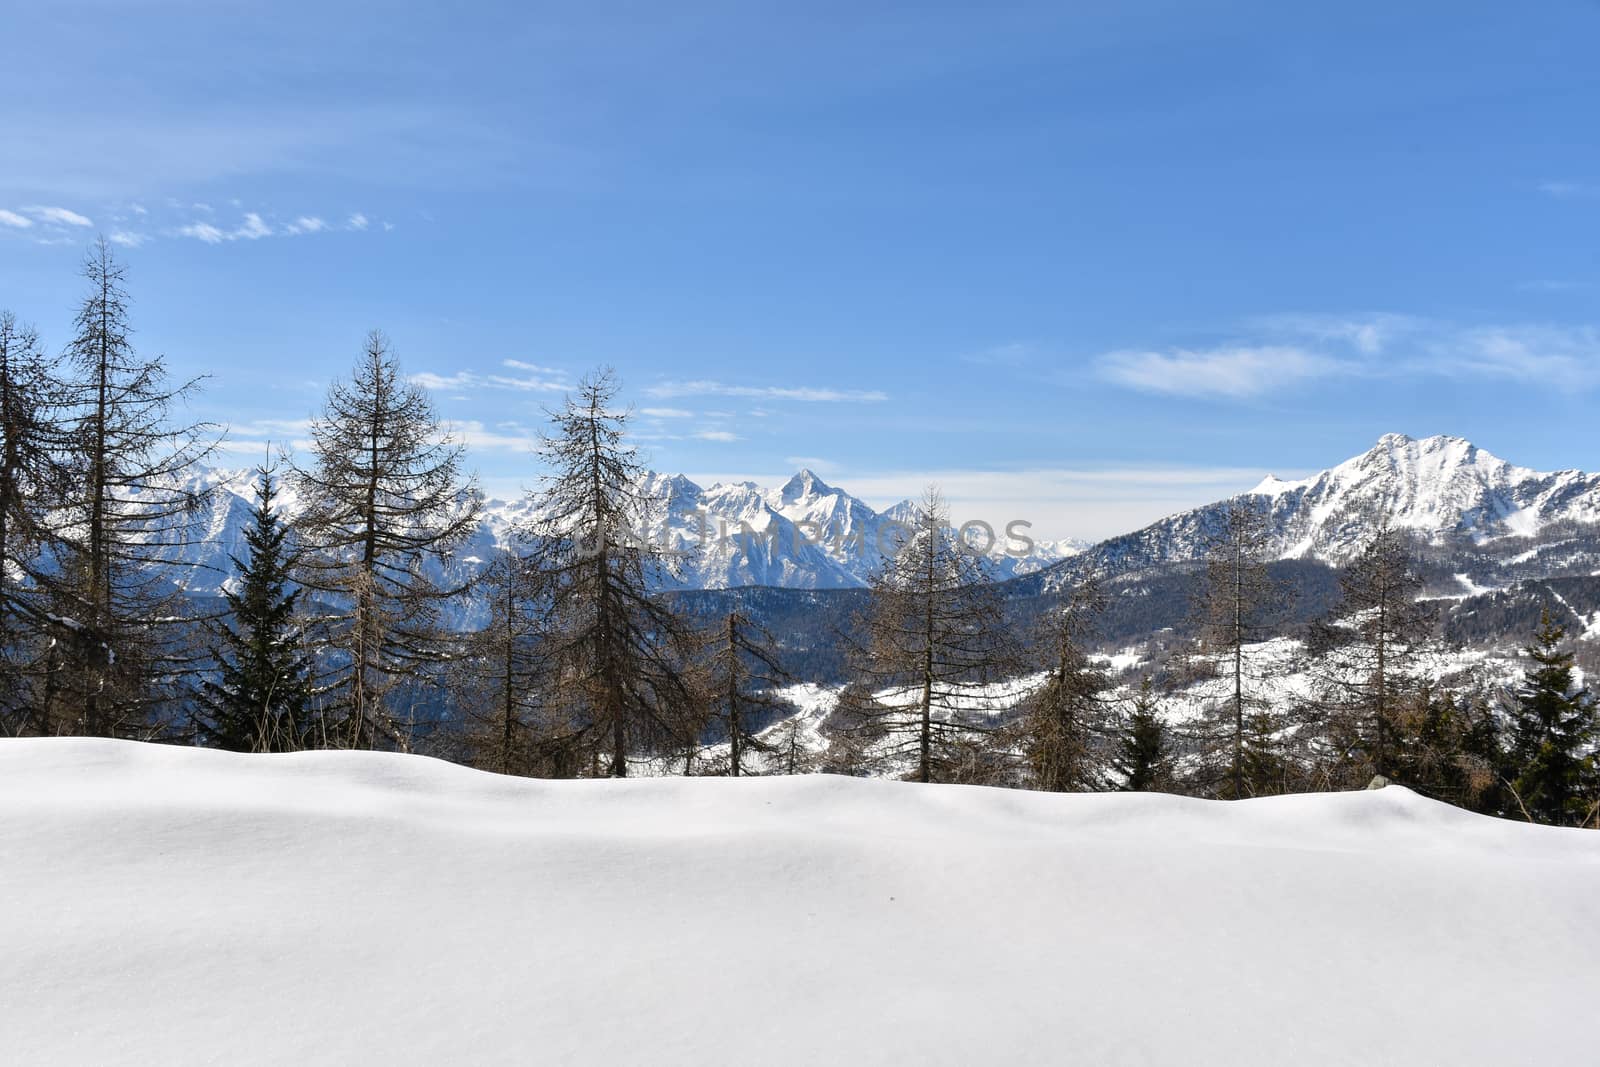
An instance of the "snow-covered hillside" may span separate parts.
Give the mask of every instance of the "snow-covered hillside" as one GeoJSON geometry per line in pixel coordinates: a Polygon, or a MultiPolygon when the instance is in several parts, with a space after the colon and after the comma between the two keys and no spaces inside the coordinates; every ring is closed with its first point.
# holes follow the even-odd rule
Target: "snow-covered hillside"
{"type": "Polygon", "coordinates": [[[1417,531],[1427,538],[1460,537],[1482,542],[1502,537],[1531,537],[1553,522],[1600,522],[1600,476],[1573,470],[1549,473],[1515,466],[1458,437],[1436,436],[1418,440],[1398,433],[1382,437],[1372,450],[1308,479],[1288,483],[1269,476],[1251,494],[1267,498],[1287,557],[1310,556],[1338,563],[1361,550],[1380,517],[1393,526],[1417,531]]]}
{"type": "Polygon", "coordinates": [[[364,752],[257,757],[98,740],[0,740],[0,1050],[16,1064],[858,1063],[1337,1064],[1587,1062],[1593,1049],[1590,1005],[1600,972],[1600,835],[1475,817],[1399,790],[1222,803],[1153,795],[1055,795],[822,777],[562,782],[504,779],[421,758],[364,752]]]}
{"type": "Polygon", "coordinates": [[[1312,559],[1339,566],[1358,554],[1384,522],[1413,534],[1424,544],[1471,556],[1458,567],[1467,582],[1482,581],[1498,589],[1513,579],[1591,572],[1600,567],[1600,475],[1579,471],[1541,472],[1513,465],[1455,436],[1416,438],[1388,433],[1371,450],[1303,480],[1287,481],[1269,476],[1248,493],[1168,517],[1141,530],[1102,542],[1042,577],[1043,588],[1062,588],[1086,568],[1110,576],[1200,558],[1210,535],[1219,530],[1229,509],[1241,505],[1265,510],[1273,556],[1284,559],[1312,559]]]}

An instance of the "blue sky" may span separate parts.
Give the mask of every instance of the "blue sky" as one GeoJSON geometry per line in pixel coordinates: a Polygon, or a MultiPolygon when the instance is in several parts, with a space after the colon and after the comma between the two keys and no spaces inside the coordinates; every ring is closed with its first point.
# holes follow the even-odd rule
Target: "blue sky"
{"type": "Polygon", "coordinates": [[[527,443],[564,387],[597,363],[618,368],[656,468],[776,482],[801,464],[881,505],[940,481],[963,517],[1030,518],[1041,535],[1101,536],[1249,486],[1270,470],[1285,476],[1334,464],[1389,432],[1459,434],[1529,467],[1600,469],[1593,407],[1600,381],[1600,4],[1093,4],[639,3],[413,5],[53,0],[10,10],[0,84],[0,303],[63,343],[84,248],[98,231],[120,242],[131,272],[141,344],[180,372],[212,374],[195,413],[230,422],[241,463],[267,438],[291,439],[376,325],[470,441],[487,487],[510,493],[534,474],[527,443]]]}

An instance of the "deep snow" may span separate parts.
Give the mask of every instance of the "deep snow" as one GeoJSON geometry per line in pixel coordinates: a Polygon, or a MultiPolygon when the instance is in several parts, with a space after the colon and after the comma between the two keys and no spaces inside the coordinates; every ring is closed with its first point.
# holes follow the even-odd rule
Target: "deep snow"
{"type": "Polygon", "coordinates": [[[1594,1055],[1593,1008],[1600,985],[1600,833],[1532,827],[1470,815],[1398,790],[1223,803],[1150,795],[1053,795],[822,777],[551,783],[502,778],[416,757],[358,753],[250,756],[95,740],[0,740],[0,1060],[14,1064],[702,1062],[842,1063],[1325,1064],[1586,1062],[1594,1055]]]}

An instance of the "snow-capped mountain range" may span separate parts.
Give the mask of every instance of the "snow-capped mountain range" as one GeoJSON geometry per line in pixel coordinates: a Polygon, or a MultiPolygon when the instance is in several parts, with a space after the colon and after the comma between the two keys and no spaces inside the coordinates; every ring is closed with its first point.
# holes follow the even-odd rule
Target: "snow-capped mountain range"
{"type": "Polygon", "coordinates": [[[1440,435],[1420,439],[1388,433],[1371,450],[1308,478],[1290,482],[1269,476],[1253,489],[1230,499],[1170,516],[1138,531],[1107,540],[1045,573],[1041,580],[1046,589],[1062,587],[1088,568],[1111,575],[1197,559],[1232,507],[1249,506],[1264,510],[1274,557],[1315,560],[1337,566],[1357,555],[1383,522],[1413,534],[1421,545],[1459,559],[1458,571],[1493,584],[1496,579],[1594,571],[1600,564],[1600,475],[1574,470],[1543,472],[1513,465],[1459,437],[1440,435]]]}
{"type": "MultiPolygon", "coordinates": [[[[1541,472],[1511,464],[1457,437],[1439,436],[1418,439],[1390,433],[1367,452],[1304,480],[1286,481],[1269,476],[1246,494],[1168,517],[1138,531],[1090,546],[1068,541],[1039,541],[1022,557],[996,553],[995,568],[1001,579],[1033,575],[1017,592],[1058,590],[1089,569],[1111,576],[1197,559],[1230,508],[1245,502],[1265,509],[1276,557],[1342,564],[1354,556],[1383,520],[1462,560],[1454,569],[1485,588],[1554,574],[1595,573],[1600,566],[1600,476],[1579,471],[1541,472]]],[[[859,588],[894,545],[913,509],[908,501],[880,511],[804,469],[775,489],[748,482],[702,486],[681,475],[648,474],[642,489],[661,502],[647,534],[677,558],[679,574],[667,583],[671,588],[712,589],[757,586],[812,590],[859,588]]],[[[215,593],[229,576],[229,555],[240,553],[255,479],[251,471],[207,469],[191,477],[191,488],[212,490],[210,506],[179,553],[184,569],[182,584],[194,593],[215,593]]],[[[469,574],[509,539],[513,530],[536,517],[529,500],[487,501],[480,527],[451,566],[458,578],[469,574]]],[[[287,486],[278,504],[291,518],[300,505],[287,486]]]]}
{"type": "MultiPolygon", "coordinates": [[[[894,547],[915,513],[909,500],[879,511],[803,469],[778,488],[765,488],[751,482],[699,485],[682,475],[647,474],[641,487],[643,495],[659,502],[644,534],[674,558],[678,573],[666,581],[669,588],[718,589],[746,586],[772,586],[797,589],[859,588],[894,547]]],[[[191,476],[185,487],[209,493],[209,505],[177,552],[185,571],[181,584],[198,595],[217,592],[230,574],[229,556],[240,554],[252,504],[256,473],[248,470],[205,469],[191,476]]],[[[512,539],[514,532],[537,518],[535,506],[527,499],[485,501],[480,527],[458,553],[452,568],[462,577],[512,539]]],[[[1036,541],[1025,554],[1005,554],[1005,543],[994,547],[995,574],[1005,579],[1038,571],[1087,546],[1073,541],[1036,541]]],[[[302,506],[286,484],[276,506],[292,519],[302,506]]]]}

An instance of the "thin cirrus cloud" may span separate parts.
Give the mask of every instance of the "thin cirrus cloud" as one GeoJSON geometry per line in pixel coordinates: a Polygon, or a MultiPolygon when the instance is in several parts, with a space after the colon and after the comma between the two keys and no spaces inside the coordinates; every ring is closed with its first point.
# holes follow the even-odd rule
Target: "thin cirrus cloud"
{"type": "Polygon", "coordinates": [[[1254,319],[1250,324],[1262,337],[1251,341],[1210,347],[1161,350],[1122,350],[1103,354],[1093,362],[1101,379],[1141,392],[1200,398],[1246,400],[1330,379],[1397,378],[1497,379],[1561,389],[1585,389],[1600,385],[1600,330],[1592,326],[1556,326],[1529,324],[1472,327],[1400,315],[1353,317],[1286,315],[1254,319]]]}
{"type": "Polygon", "coordinates": [[[92,219],[80,213],[63,207],[33,205],[24,207],[18,210],[0,209],[0,225],[11,228],[25,230],[34,228],[37,223],[56,229],[67,227],[84,228],[94,226],[92,219]]]}
{"type": "Polygon", "coordinates": [[[571,386],[560,371],[513,359],[502,360],[504,368],[525,372],[519,375],[512,375],[463,371],[447,375],[424,371],[409,375],[409,381],[434,391],[460,393],[479,390],[505,390],[523,392],[561,392],[570,390],[571,386]]]}
{"type": "Polygon", "coordinates": [[[1438,374],[1506,379],[1527,384],[1543,384],[1569,388],[1590,388],[1600,384],[1600,329],[1589,327],[1520,326],[1479,328],[1463,331],[1449,346],[1435,350],[1433,367],[1438,374]]]}
{"type": "Polygon", "coordinates": [[[1538,190],[1546,195],[1559,198],[1566,198],[1600,196],[1600,184],[1568,180],[1546,180],[1538,183],[1538,190]]]}
{"type": "Polygon", "coordinates": [[[1253,346],[1243,345],[1200,350],[1144,351],[1116,351],[1101,356],[1097,362],[1100,375],[1110,382],[1141,391],[1174,395],[1244,399],[1341,372],[1343,363],[1299,347],[1276,345],[1253,346]]]}
{"type": "Polygon", "coordinates": [[[813,387],[746,386],[706,380],[660,382],[644,390],[649,395],[665,399],[688,396],[718,396],[811,402],[880,402],[889,399],[886,393],[874,390],[855,390],[813,387]]]}
{"type": "Polygon", "coordinates": [[[480,421],[467,420],[450,424],[448,428],[453,440],[473,451],[479,451],[524,454],[536,451],[539,445],[539,437],[537,433],[512,424],[500,424],[494,428],[490,428],[480,421]]]}
{"type": "Polygon", "coordinates": [[[225,242],[239,240],[255,240],[273,235],[273,231],[258,213],[250,212],[245,214],[240,224],[235,228],[224,230],[210,223],[204,222],[192,223],[179,228],[178,233],[182,236],[194,238],[209,244],[219,244],[225,242]]]}
{"type": "Polygon", "coordinates": [[[31,206],[23,209],[39,221],[67,226],[82,227],[90,227],[94,224],[91,219],[77,212],[65,208],[53,206],[31,206]]]}
{"type": "MultiPolygon", "coordinates": [[[[359,213],[350,216],[342,226],[335,226],[320,215],[302,214],[285,223],[271,223],[258,212],[246,212],[238,224],[232,227],[225,227],[207,219],[194,220],[179,226],[171,232],[178,236],[190,238],[214,245],[243,240],[256,240],[269,237],[290,237],[329,233],[337,229],[355,232],[366,231],[370,225],[368,217],[359,213]]],[[[208,213],[212,211],[207,204],[194,204],[191,209],[208,213]]],[[[384,230],[391,230],[393,226],[385,224],[384,230]]]]}

